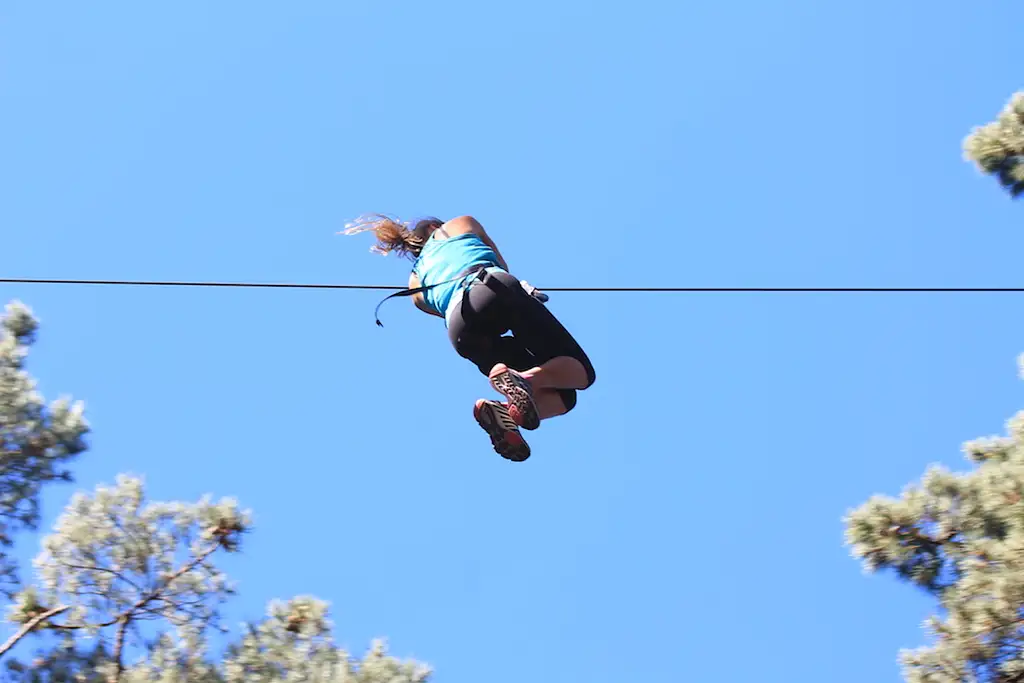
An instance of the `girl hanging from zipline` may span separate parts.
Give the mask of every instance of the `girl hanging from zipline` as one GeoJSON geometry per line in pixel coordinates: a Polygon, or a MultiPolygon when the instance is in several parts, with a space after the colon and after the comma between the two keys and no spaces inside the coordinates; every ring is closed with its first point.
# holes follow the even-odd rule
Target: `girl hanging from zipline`
{"type": "Polygon", "coordinates": [[[530,456],[530,449],[519,429],[536,430],[542,420],[565,414],[576,406],[578,390],[589,388],[595,381],[595,370],[581,347],[543,303],[547,297],[512,275],[497,246],[478,221],[466,215],[446,221],[427,216],[402,223],[380,213],[362,217],[346,226],[345,234],[373,231],[378,243],[370,250],[384,255],[393,251],[414,261],[407,289],[391,296],[411,296],[417,309],[445,320],[449,339],[458,354],[474,363],[507,402],[480,399],[474,404],[473,416],[490,437],[495,452],[512,461],[524,461],[530,456]]]}

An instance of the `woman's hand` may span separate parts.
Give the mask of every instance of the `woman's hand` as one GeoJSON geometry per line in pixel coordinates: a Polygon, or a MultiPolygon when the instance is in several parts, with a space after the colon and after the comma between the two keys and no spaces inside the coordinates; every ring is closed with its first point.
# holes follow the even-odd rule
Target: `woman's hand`
{"type": "Polygon", "coordinates": [[[542,303],[545,303],[549,301],[549,296],[539,290],[531,285],[525,280],[521,280],[520,283],[527,294],[536,299],[542,303]]]}

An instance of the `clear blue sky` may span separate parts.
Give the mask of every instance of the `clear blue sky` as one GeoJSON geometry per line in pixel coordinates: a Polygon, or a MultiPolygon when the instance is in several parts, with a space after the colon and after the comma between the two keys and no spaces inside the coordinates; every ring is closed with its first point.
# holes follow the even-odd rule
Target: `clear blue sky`
{"type": "MultiPolygon", "coordinates": [[[[389,636],[394,652],[434,663],[439,683],[550,681],[896,681],[898,647],[920,645],[928,601],[888,578],[865,579],[843,546],[841,515],[876,491],[895,493],[934,460],[961,467],[960,442],[994,432],[1022,405],[1014,358],[1024,349],[1021,294],[554,294],[550,305],[591,353],[599,378],[574,412],[530,435],[535,457],[521,466],[500,460],[471,418],[472,402],[490,392],[474,368],[450,351],[442,325],[401,301],[386,306],[384,330],[372,324],[377,292],[2,286],[0,296],[31,304],[45,325],[30,367],[49,398],[67,392],[87,401],[93,448],[76,466],[78,481],[46,495],[47,527],[74,489],[111,481],[119,471],[143,474],[155,499],[232,494],[255,511],[257,527],[243,555],[228,564],[242,591],[231,618],[258,617],[267,599],[307,592],[331,600],[342,641],[360,652],[372,636],[389,636]]],[[[189,2],[7,3],[0,11],[0,212],[3,277],[245,280],[402,284],[408,265],[368,254],[369,238],[334,236],[346,220],[364,211],[476,215],[497,239],[515,273],[540,286],[960,286],[1020,286],[1021,210],[961,159],[961,137],[994,116],[1020,83],[1014,42],[992,39],[1000,27],[1022,25],[1024,10],[1010,3],[608,2],[255,2],[189,2]]]]}

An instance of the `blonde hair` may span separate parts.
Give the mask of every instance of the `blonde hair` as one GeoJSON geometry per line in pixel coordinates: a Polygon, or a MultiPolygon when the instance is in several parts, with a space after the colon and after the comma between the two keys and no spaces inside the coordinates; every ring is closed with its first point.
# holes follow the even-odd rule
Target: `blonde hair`
{"type": "Polygon", "coordinates": [[[351,235],[366,231],[373,231],[378,243],[371,248],[371,252],[383,255],[393,252],[412,260],[418,257],[428,237],[417,231],[411,230],[404,224],[393,217],[382,214],[366,214],[347,224],[342,232],[346,235],[351,235]]]}

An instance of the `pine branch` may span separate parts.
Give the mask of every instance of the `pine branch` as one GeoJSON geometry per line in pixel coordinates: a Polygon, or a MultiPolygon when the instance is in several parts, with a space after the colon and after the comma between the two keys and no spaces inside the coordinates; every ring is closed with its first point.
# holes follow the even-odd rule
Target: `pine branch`
{"type": "Polygon", "coordinates": [[[95,571],[109,574],[128,583],[134,589],[141,592],[142,589],[134,582],[119,572],[102,567],[96,566],[89,566],[73,564],[62,561],[59,561],[61,565],[69,569],[87,571],[95,571]]]}
{"type": "Polygon", "coordinates": [[[5,643],[0,648],[0,657],[2,657],[22,639],[26,635],[41,624],[51,618],[60,614],[69,609],[69,606],[59,606],[41,613],[27,622],[5,643]]]}
{"type": "MultiPolygon", "coordinates": [[[[103,628],[111,626],[120,622],[124,619],[131,619],[139,611],[143,609],[151,602],[159,598],[164,590],[177,579],[203,562],[214,552],[221,547],[220,543],[212,545],[166,578],[161,585],[147,594],[109,621],[94,625],[95,628],[103,628]]],[[[79,630],[88,627],[84,625],[50,624],[49,628],[57,630],[79,630]]]]}
{"type": "Polygon", "coordinates": [[[218,542],[205,550],[188,563],[182,566],[163,581],[162,585],[152,591],[149,595],[142,598],[124,613],[123,616],[127,616],[144,607],[150,602],[158,598],[165,589],[178,578],[190,571],[200,564],[216,550],[221,547],[221,543],[218,542]]]}
{"type": "Polygon", "coordinates": [[[111,683],[119,683],[124,670],[123,657],[123,650],[125,639],[126,631],[132,619],[131,615],[129,614],[123,617],[120,622],[115,639],[113,654],[115,665],[115,670],[111,677],[111,683]]]}

